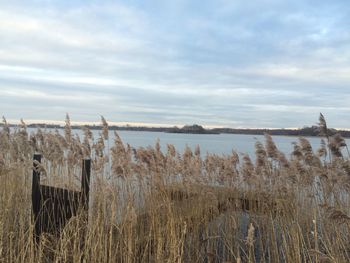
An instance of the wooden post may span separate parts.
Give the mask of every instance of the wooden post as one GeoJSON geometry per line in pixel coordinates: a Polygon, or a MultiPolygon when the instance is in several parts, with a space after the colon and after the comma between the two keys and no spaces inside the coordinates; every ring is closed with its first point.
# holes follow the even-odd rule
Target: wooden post
{"type": "Polygon", "coordinates": [[[32,209],[34,221],[34,235],[37,241],[39,237],[41,232],[41,228],[40,223],[37,216],[39,214],[40,210],[41,202],[40,203],[41,198],[40,189],[40,172],[38,171],[39,165],[37,162],[41,163],[41,157],[43,157],[39,154],[35,154],[33,160],[33,166],[32,187],[32,209]]]}
{"type": "Polygon", "coordinates": [[[85,210],[88,210],[89,204],[89,198],[90,184],[91,166],[91,160],[89,159],[85,159],[83,160],[82,169],[82,177],[81,186],[82,204],[85,210]]]}
{"type": "Polygon", "coordinates": [[[79,208],[80,207],[87,211],[89,207],[90,178],[91,170],[91,160],[83,160],[82,167],[82,172],[81,191],[76,191],[40,184],[40,179],[39,164],[41,161],[41,155],[35,154],[34,157],[33,173],[32,188],[32,207],[34,226],[34,235],[37,242],[39,241],[42,232],[47,232],[58,236],[70,218],[78,214],[79,208]]]}

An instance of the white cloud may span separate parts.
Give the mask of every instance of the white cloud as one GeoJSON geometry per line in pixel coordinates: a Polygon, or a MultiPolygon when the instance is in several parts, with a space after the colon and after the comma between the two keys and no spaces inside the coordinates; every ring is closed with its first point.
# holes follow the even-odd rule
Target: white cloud
{"type": "MultiPolygon", "coordinates": [[[[337,108],[345,117],[350,113],[346,105],[350,95],[348,87],[350,83],[350,34],[348,30],[347,5],[338,0],[330,3],[321,0],[318,7],[299,1],[288,1],[282,5],[279,1],[268,0],[259,2],[243,3],[222,0],[214,3],[209,1],[134,3],[105,1],[69,2],[25,2],[14,1],[0,4],[0,112],[14,119],[22,117],[24,109],[44,109],[48,104],[40,106],[30,102],[39,100],[52,101],[52,110],[43,110],[40,116],[26,116],[30,118],[55,119],[67,110],[83,120],[91,120],[91,114],[105,114],[130,122],[169,123],[197,122],[209,125],[256,125],[255,117],[259,115],[260,124],[270,126],[281,125],[281,120],[288,123],[282,126],[295,127],[310,123],[316,116],[301,113],[324,111],[334,117],[337,108]],[[85,106],[89,103],[91,108],[78,108],[77,104],[85,106]],[[299,118],[287,117],[296,112],[299,118]]],[[[337,126],[347,126],[345,120],[338,119],[337,126]]]]}

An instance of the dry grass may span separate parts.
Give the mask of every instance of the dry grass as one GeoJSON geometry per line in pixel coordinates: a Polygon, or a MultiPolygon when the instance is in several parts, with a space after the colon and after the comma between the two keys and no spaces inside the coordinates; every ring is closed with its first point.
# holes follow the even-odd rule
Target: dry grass
{"type": "Polygon", "coordinates": [[[177,152],[173,145],[169,145],[166,152],[161,151],[158,141],[154,147],[134,149],[123,143],[117,133],[114,142],[109,141],[107,121],[102,117],[103,130],[98,138],[93,138],[91,131],[83,127],[84,138],[75,137],[71,130],[68,115],[63,137],[58,131],[37,130],[34,134],[28,134],[24,121],[21,127],[11,131],[5,120],[0,135],[0,262],[350,262],[350,204],[349,200],[350,178],[350,160],[342,154],[347,145],[339,135],[329,136],[324,116],[320,116],[320,128],[326,139],[319,149],[313,149],[307,139],[301,138],[294,146],[294,151],[288,157],[279,151],[270,135],[266,135],[266,143],[257,142],[255,164],[249,156],[240,156],[234,152],[230,155],[221,156],[213,154],[202,156],[199,147],[193,152],[189,147],[182,153],[177,152]],[[78,188],[81,159],[89,156],[92,160],[93,176],[88,225],[81,214],[71,219],[58,239],[49,235],[43,235],[38,246],[33,241],[33,223],[31,217],[31,183],[32,157],[35,152],[43,154],[43,164],[40,168],[46,176],[45,183],[72,189],[78,188]]]}

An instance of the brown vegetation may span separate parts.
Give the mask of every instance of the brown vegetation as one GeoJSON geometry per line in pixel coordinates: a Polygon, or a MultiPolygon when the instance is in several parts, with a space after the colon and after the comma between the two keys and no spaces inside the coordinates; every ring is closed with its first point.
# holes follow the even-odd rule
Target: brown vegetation
{"type": "Polygon", "coordinates": [[[84,138],[72,134],[69,115],[66,119],[65,132],[39,129],[30,135],[23,120],[20,128],[11,131],[5,119],[0,134],[0,262],[350,262],[350,160],[348,154],[343,154],[347,147],[341,135],[329,135],[324,117],[320,115],[320,127],[325,139],[318,149],[313,149],[307,139],[301,137],[290,156],[286,156],[278,150],[271,136],[266,135],[266,143],[257,142],[255,162],[247,155],[240,157],[235,151],[230,155],[201,155],[199,146],[195,151],[187,147],[183,153],[178,153],[173,145],[168,145],[166,153],[161,151],[159,141],[153,147],[133,149],[129,144],[125,146],[116,132],[112,142],[107,121],[102,117],[103,130],[98,138],[94,138],[89,128],[83,128],[84,138]],[[82,158],[92,158],[92,188],[88,224],[81,224],[83,215],[76,216],[67,224],[59,238],[43,235],[39,244],[35,244],[33,238],[33,224],[31,214],[31,182],[32,158],[35,151],[44,155],[40,170],[46,177],[44,183],[77,190],[82,158]]]}

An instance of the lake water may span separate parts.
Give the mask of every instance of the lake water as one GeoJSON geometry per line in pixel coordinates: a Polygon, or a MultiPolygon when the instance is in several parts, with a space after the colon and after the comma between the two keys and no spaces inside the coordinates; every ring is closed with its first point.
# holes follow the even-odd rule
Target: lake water
{"type": "MultiPolygon", "coordinates": [[[[265,143],[265,139],[263,135],[248,135],[226,134],[178,134],[174,133],[152,132],[130,131],[117,131],[124,144],[128,143],[134,148],[141,147],[154,146],[158,138],[160,142],[162,150],[166,151],[167,147],[167,144],[173,144],[179,152],[183,152],[187,144],[190,147],[194,150],[197,144],[200,146],[201,152],[204,156],[206,153],[225,154],[231,154],[233,149],[238,153],[248,154],[253,157],[255,154],[255,144],[257,140],[265,143]]],[[[293,147],[292,143],[298,141],[298,137],[292,136],[273,136],[273,139],[279,150],[286,154],[287,156],[293,151],[293,147]]],[[[307,137],[315,152],[320,146],[321,138],[315,137],[307,137]]],[[[110,132],[110,146],[112,146],[114,141],[114,132],[110,132]]],[[[93,130],[94,138],[99,136],[100,131],[93,130]]],[[[79,135],[82,131],[75,130],[79,135]]],[[[346,140],[348,144],[350,140],[346,140]]]]}
{"type": "MultiPolygon", "coordinates": [[[[162,149],[166,150],[166,144],[173,144],[180,153],[185,149],[186,145],[195,150],[196,145],[200,145],[201,153],[231,154],[233,149],[239,153],[246,153],[250,155],[254,155],[255,150],[254,146],[257,140],[264,142],[264,136],[228,134],[211,135],[191,134],[179,134],[155,132],[144,132],[120,131],[119,134],[123,141],[123,142],[128,143],[133,146],[143,146],[154,145],[159,137],[162,149]]],[[[292,142],[297,141],[298,137],[291,137],[275,136],[273,139],[280,150],[286,153],[290,153],[292,149],[292,142]]],[[[315,147],[320,144],[320,138],[310,138],[315,147]]]]}
{"type": "MultiPolygon", "coordinates": [[[[159,138],[163,152],[167,150],[167,144],[173,144],[179,152],[183,152],[187,144],[190,147],[194,150],[197,144],[199,145],[203,156],[207,153],[224,154],[231,154],[233,149],[238,153],[248,154],[253,157],[255,154],[255,144],[257,140],[265,143],[265,138],[261,135],[248,135],[226,134],[181,134],[157,132],[129,131],[117,131],[124,144],[130,144],[133,148],[141,147],[154,146],[159,138]]],[[[273,136],[273,139],[279,150],[286,154],[287,156],[292,152],[293,148],[292,142],[298,142],[298,137],[290,136],[273,136]]],[[[320,146],[321,138],[315,137],[307,137],[315,152],[320,146]]],[[[110,130],[110,146],[112,146],[114,142],[114,132],[110,130]]],[[[101,131],[97,130],[92,130],[95,140],[98,138],[101,131]]],[[[73,130],[73,132],[82,136],[82,130],[73,130]]],[[[349,144],[350,140],[348,139],[345,141],[349,144]]],[[[29,129],[29,132],[34,131],[34,129],[29,129]]],[[[64,132],[62,128],[59,132],[64,132]]]]}

